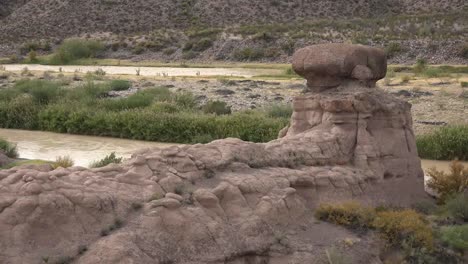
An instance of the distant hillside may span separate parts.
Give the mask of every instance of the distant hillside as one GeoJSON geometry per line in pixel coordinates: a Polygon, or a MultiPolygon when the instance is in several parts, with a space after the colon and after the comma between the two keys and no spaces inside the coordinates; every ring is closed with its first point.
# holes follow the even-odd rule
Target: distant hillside
{"type": "MultiPolygon", "coordinates": [[[[246,36],[260,33],[269,33],[282,43],[292,40],[294,47],[313,42],[342,41],[353,41],[352,38],[369,38],[368,44],[381,44],[370,38],[368,27],[373,27],[379,21],[379,31],[386,31],[389,37],[380,40],[384,45],[391,40],[403,44],[407,40],[421,39],[425,43],[439,40],[430,34],[439,34],[443,30],[451,34],[456,33],[457,37],[444,37],[439,39],[446,41],[464,42],[466,38],[466,18],[468,1],[464,0],[300,0],[281,1],[277,0],[40,0],[2,0],[0,7],[0,54],[11,54],[20,44],[41,39],[57,44],[63,39],[77,36],[100,37],[110,45],[114,44],[114,50],[128,50],[111,56],[131,56],[145,54],[151,57],[182,58],[185,51],[183,47],[190,39],[189,32],[213,29],[219,30],[217,37],[209,36],[212,45],[193,50],[194,54],[185,54],[185,58],[220,59],[235,59],[235,54],[225,54],[220,48],[229,48],[237,33],[242,33],[242,46],[254,48],[265,45],[256,45],[246,36]],[[422,37],[417,34],[412,38],[402,39],[398,32],[407,27],[402,21],[411,23],[418,21],[415,31],[427,30],[429,34],[422,37]],[[171,31],[175,39],[172,46],[166,43],[154,45],[146,43],[156,34],[167,36],[167,31],[171,31]],[[238,30],[250,26],[254,32],[256,27],[265,27],[269,25],[280,28],[285,25],[289,28],[279,32],[260,29],[252,34],[246,34],[238,30]],[[326,23],[327,33],[319,26],[307,28],[307,23],[319,23],[326,23]],[[304,32],[303,36],[291,37],[296,33],[295,26],[304,32]],[[355,19],[364,21],[361,27],[347,23],[356,23],[355,19]],[[407,20],[408,15],[418,16],[413,20],[407,20]],[[420,16],[427,17],[427,21],[421,21],[420,16]],[[330,22],[342,23],[335,26],[330,22]],[[438,14],[433,20],[432,14],[438,14]],[[138,45],[144,47],[142,52],[138,45]]],[[[287,52],[280,52],[284,59],[288,56],[287,52]]],[[[371,34],[380,33],[374,30],[371,34]]]]}

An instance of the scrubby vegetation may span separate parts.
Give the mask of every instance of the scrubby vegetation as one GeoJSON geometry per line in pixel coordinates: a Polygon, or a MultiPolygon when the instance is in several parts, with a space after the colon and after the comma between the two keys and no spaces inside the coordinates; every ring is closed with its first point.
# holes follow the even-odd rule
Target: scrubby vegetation
{"type": "Polygon", "coordinates": [[[39,81],[31,80],[18,81],[13,88],[0,90],[0,125],[4,128],[12,128],[51,131],[56,132],[115,137],[177,143],[203,143],[222,138],[235,137],[248,141],[259,142],[269,141],[277,137],[277,133],[289,122],[285,115],[274,115],[265,110],[249,110],[229,114],[228,106],[219,104],[202,107],[190,93],[182,92],[172,92],[165,88],[148,88],[126,98],[110,98],[108,94],[114,86],[106,81],[88,81],[80,86],[72,88],[63,86],[56,82],[43,80],[39,81]]]}
{"type": "MultiPolygon", "coordinates": [[[[399,208],[394,209],[383,207],[376,208],[363,206],[355,202],[350,202],[342,204],[326,204],[322,205],[316,210],[315,215],[318,219],[345,226],[358,232],[373,231],[379,234],[387,242],[387,246],[383,249],[392,251],[399,250],[403,258],[400,263],[462,263],[463,251],[467,249],[468,241],[466,225],[454,226],[446,226],[447,216],[445,212],[445,205],[441,205],[432,215],[428,216],[423,215],[411,209],[399,208]],[[447,245],[454,249],[459,250],[459,252],[454,252],[448,249],[447,245]]],[[[394,263],[384,261],[386,263],[394,263]]]]}
{"type": "Polygon", "coordinates": [[[430,134],[424,135],[417,137],[417,145],[420,157],[427,159],[444,160],[454,160],[452,159],[468,160],[468,125],[455,125],[451,126],[447,126],[439,129],[430,134]]]}
{"type": "Polygon", "coordinates": [[[435,168],[431,168],[428,172],[430,178],[427,184],[430,188],[434,190],[440,195],[440,199],[443,201],[451,196],[456,194],[465,192],[468,188],[468,168],[465,169],[461,163],[457,161],[453,161],[450,167],[450,173],[444,173],[443,171],[439,171],[435,168]]]}
{"type": "Polygon", "coordinates": [[[106,166],[110,164],[117,164],[121,163],[123,158],[121,157],[117,157],[115,153],[116,152],[113,152],[104,158],[98,161],[96,161],[91,164],[90,165],[91,168],[98,168],[106,166]]]}
{"type": "Polygon", "coordinates": [[[55,52],[49,62],[51,64],[69,64],[79,59],[92,58],[96,57],[103,51],[105,47],[101,42],[94,40],[70,39],[65,40],[55,52]]]}
{"type": "Polygon", "coordinates": [[[52,165],[54,168],[58,168],[60,167],[65,168],[72,167],[74,164],[74,162],[71,157],[67,156],[58,156],[55,161],[52,165]]]}
{"type": "Polygon", "coordinates": [[[330,204],[322,205],[317,209],[315,214],[318,219],[327,221],[335,224],[347,226],[348,228],[373,229],[380,233],[390,245],[397,246],[409,243],[410,247],[418,249],[425,248],[429,250],[433,248],[433,235],[429,224],[425,222],[423,216],[411,209],[398,210],[386,209],[376,209],[369,207],[365,207],[357,203],[350,202],[348,203],[334,205],[330,204]]]}
{"type": "Polygon", "coordinates": [[[12,158],[18,158],[19,155],[17,150],[16,145],[13,144],[5,140],[0,138],[0,152],[3,152],[7,157],[12,158]]]}

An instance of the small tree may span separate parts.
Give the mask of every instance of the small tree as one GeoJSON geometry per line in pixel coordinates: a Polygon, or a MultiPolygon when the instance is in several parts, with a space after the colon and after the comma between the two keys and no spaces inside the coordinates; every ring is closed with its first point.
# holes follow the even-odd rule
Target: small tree
{"type": "Polygon", "coordinates": [[[32,50],[28,53],[28,56],[29,62],[34,63],[38,61],[37,56],[37,55],[36,51],[32,50]]]}

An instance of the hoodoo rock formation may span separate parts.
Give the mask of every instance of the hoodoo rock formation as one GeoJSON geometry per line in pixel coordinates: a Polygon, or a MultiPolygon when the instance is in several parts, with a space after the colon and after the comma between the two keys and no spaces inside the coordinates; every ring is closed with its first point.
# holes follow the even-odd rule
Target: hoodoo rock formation
{"type": "MultiPolygon", "coordinates": [[[[44,165],[40,167],[18,167],[0,172],[0,263],[57,263],[63,260],[79,264],[154,263],[320,263],[326,249],[340,239],[352,239],[356,236],[341,228],[315,221],[312,212],[319,203],[352,200],[373,204],[409,205],[425,196],[422,172],[413,134],[410,105],[376,88],[369,89],[368,85],[383,77],[386,63],[380,51],[359,46],[336,45],[316,46],[300,50],[295,56],[294,69],[307,78],[311,87],[328,87],[323,91],[313,90],[295,98],[291,125],[283,131],[283,137],[268,143],[257,144],[234,139],[218,140],[208,144],[189,145],[159,149],[146,149],[134,154],[132,158],[120,165],[112,165],[96,169],[78,167],[53,169],[44,165]]],[[[358,254],[351,256],[353,263],[382,263],[370,248],[374,248],[367,239],[356,238],[358,254]]]]}
{"type": "Polygon", "coordinates": [[[293,68],[298,74],[307,79],[308,89],[319,91],[330,88],[333,88],[351,81],[359,81],[363,86],[374,87],[377,81],[385,77],[387,72],[386,53],[379,49],[360,45],[342,44],[324,44],[306,47],[297,51],[293,56],[293,68]]]}

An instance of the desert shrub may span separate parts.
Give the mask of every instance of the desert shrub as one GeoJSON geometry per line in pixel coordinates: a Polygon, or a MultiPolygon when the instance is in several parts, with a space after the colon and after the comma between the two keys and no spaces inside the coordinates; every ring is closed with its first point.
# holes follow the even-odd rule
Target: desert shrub
{"type": "Polygon", "coordinates": [[[414,73],[419,74],[423,73],[427,68],[427,61],[424,59],[418,59],[416,62],[416,63],[413,68],[414,73]]]}
{"type": "Polygon", "coordinates": [[[461,82],[460,84],[462,88],[468,88],[468,82],[461,82]]]}
{"type": "Polygon", "coordinates": [[[266,112],[267,116],[274,118],[289,118],[292,116],[293,110],[291,105],[287,104],[274,104],[264,108],[264,109],[266,112]]]}
{"type": "Polygon", "coordinates": [[[231,109],[232,108],[225,103],[227,102],[217,101],[209,101],[204,105],[202,109],[203,109],[204,113],[210,114],[223,115],[230,114],[232,113],[231,109]]]}
{"type": "Polygon", "coordinates": [[[213,45],[213,41],[209,38],[203,38],[194,43],[193,44],[191,48],[194,51],[203,51],[209,48],[213,45]]]}
{"type": "Polygon", "coordinates": [[[188,92],[183,92],[179,93],[176,93],[174,97],[173,98],[174,103],[178,106],[189,109],[193,109],[197,104],[196,100],[192,93],[188,92]]]}
{"type": "Polygon", "coordinates": [[[438,209],[437,204],[432,200],[423,200],[425,201],[417,202],[412,205],[412,210],[413,209],[419,213],[426,214],[424,215],[429,215],[435,213],[438,209]]]}
{"type": "Polygon", "coordinates": [[[453,248],[461,251],[465,251],[468,250],[468,225],[463,225],[461,226],[450,226],[442,227],[441,230],[441,240],[448,245],[453,248]]]}
{"type": "Polygon", "coordinates": [[[402,84],[406,84],[410,82],[411,78],[410,76],[406,75],[401,78],[401,82],[402,84]]]}
{"type": "Polygon", "coordinates": [[[4,153],[7,157],[14,158],[18,158],[19,156],[16,145],[13,144],[5,140],[0,138],[0,151],[4,153]]]}
{"type": "Polygon", "coordinates": [[[198,55],[198,53],[191,50],[187,50],[189,51],[184,51],[182,55],[182,59],[188,60],[196,58],[198,55]]]}
{"type": "Polygon", "coordinates": [[[58,156],[53,164],[54,169],[55,168],[59,168],[60,167],[65,168],[72,167],[74,165],[74,161],[68,156],[58,156]]]}
{"type": "Polygon", "coordinates": [[[111,90],[115,91],[119,91],[128,90],[131,86],[131,85],[130,81],[124,80],[113,80],[110,82],[110,86],[111,90]]]}
{"type": "Polygon", "coordinates": [[[385,51],[387,55],[388,58],[392,58],[393,57],[402,51],[402,48],[400,44],[396,42],[392,42],[387,46],[385,47],[385,51]]]}
{"type": "Polygon", "coordinates": [[[110,164],[117,164],[121,163],[123,158],[121,157],[117,157],[115,153],[116,152],[113,152],[104,158],[98,161],[96,161],[91,164],[90,165],[91,168],[98,168],[106,166],[110,164]]]}
{"type": "Polygon", "coordinates": [[[412,245],[412,247],[423,247],[429,249],[433,247],[433,235],[429,224],[424,221],[423,217],[414,210],[407,209],[400,211],[385,211],[377,212],[377,215],[371,225],[382,234],[390,244],[397,245],[401,244],[403,241],[412,245]]]}
{"type": "Polygon", "coordinates": [[[452,159],[468,160],[468,125],[456,125],[452,126],[447,126],[439,129],[430,134],[423,135],[417,137],[417,145],[420,157],[427,159],[444,160],[454,160],[452,159]]]}
{"type": "MultiPolygon", "coordinates": [[[[448,198],[445,204],[445,206],[449,214],[454,218],[459,219],[463,221],[468,222],[468,194],[465,190],[465,192],[454,195],[453,196],[448,198]]],[[[468,182],[468,173],[466,179],[468,182]]]]}
{"type": "Polygon", "coordinates": [[[28,60],[30,63],[34,63],[38,62],[37,56],[37,52],[35,50],[31,50],[28,54],[28,60]]]}
{"type": "Polygon", "coordinates": [[[468,43],[464,43],[466,44],[462,44],[460,47],[460,53],[459,51],[460,56],[466,59],[468,59],[468,43]]]}
{"type": "Polygon", "coordinates": [[[98,104],[100,108],[103,108],[107,110],[113,111],[117,111],[128,110],[138,108],[144,108],[150,106],[153,100],[151,97],[148,97],[143,94],[137,93],[126,98],[108,99],[101,100],[98,104]]]}
{"type": "Polygon", "coordinates": [[[460,193],[464,192],[468,187],[468,168],[465,169],[461,163],[457,161],[453,161],[450,167],[450,173],[446,173],[442,171],[438,171],[435,167],[428,170],[428,174],[430,178],[427,184],[428,187],[436,191],[440,196],[440,200],[444,201],[451,196],[460,193]]]}
{"type": "Polygon", "coordinates": [[[76,60],[86,58],[92,58],[98,56],[105,48],[101,42],[93,40],[72,39],[68,39],[63,42],[58,48],[55,52],[50,61],[51,64],[68,64],[76,60]]]}
{"type": "Polygon", "coordinates": [[[60,86],[56,83],[50,81],[42,80],[21,80],[16,83],[14,88],[24,93],[27,93],[31,95],[35,102],[42,104],[47,104],[56,99],[60,95],[62,91],[60,86]]]}
{"type": "Polygon", "coordinates": [[[263,49],[257,48],[252,48],[248,47],[246,48],[235,50],[233,55],[236,60],[243,61],[248,61],[257,60],[262,58],[265,57],[265,54],[263,49]]]}
{"type": "Polygon", "coordinates": [[[335,205],[325,204],[318,207],[315,212],[315,216],[319,219],[336,224],[345,226],[353,228],[369,228],[371,224],[375,217],[375,210],[371,208],[364,207],[357,203],[351,202],[335,205]]]}

